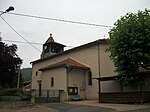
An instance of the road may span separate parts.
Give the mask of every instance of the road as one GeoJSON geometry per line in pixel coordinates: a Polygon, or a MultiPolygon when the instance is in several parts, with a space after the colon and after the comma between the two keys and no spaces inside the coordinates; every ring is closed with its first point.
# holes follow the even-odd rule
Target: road
{"type": "Polygon", "coordinates": [[[148,109],[142,109],[129,111],[123,111],[126,112],[150,112],[150,108],[148,109]]]}
{"type": "MultiPolygon", "coordinates": [[[[0,108],[0,112],[118,112],[119,110],[111,109],[109,109],[113,107],[112,106],[108,106],[108,108],[98,107],[93,106],[81,105],[72,104],[64,103],[46,103],[48,104],[44,103],[46,104],[41,104],[33,106],[24,107],[16,108],[0,108]]],[[[132,106],[127,107],[131,109],[126,109],[119,105],[118,104],[119,108],[123,108],[119,111],[124,112],[150,112],[150,108],[133,108],[136,110],[132,110],[134,109],[130,107],[132,106]]],[[[150,107],[149,105],[148,107],[150,107]]]]}
{"type": "Polygon", "coordinates": [[[58,110],[58,112],[115,112],[115,110],[113,109],[104,108],[100,107],[88,106],[78,105],[63,103],[51,103],[47,104],[43,104],[43,106],[45,106],[49,108],[52,108],[58,110]]]}

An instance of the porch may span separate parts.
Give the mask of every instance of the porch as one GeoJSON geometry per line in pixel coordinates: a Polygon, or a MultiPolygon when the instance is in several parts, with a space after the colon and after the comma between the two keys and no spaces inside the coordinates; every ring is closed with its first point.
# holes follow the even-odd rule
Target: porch
{"type": "MultiPolygon", "coordinates": [[[[146,78],[145,79],[145,85],[138,85],[140,86],[136,88],[138,89],[133,90],[135,89],[128,87],[130,86],[123,87],[121,83],[120,84],[120,90],[116,92],[117,91],[112,92],[114,91],[106,91],[108,92],[101,91],[101,90],[103,86],[100,84],[103,82],[110,82],[108,81],[120,82],[116,79],[120,76],[111,76],[107,77],[93,78],[98,80],[98,85],[99,85],[98,89],[99,93],[98,92],[99,98],[99,103],[105,103],[103,102],[112,103],[143,103],[150,102],[150,77],[149,73],[141,73],[137,75],[140,77],[146,78]]],[[[138,74],[133,74],[136,75],[138,74]]]]}

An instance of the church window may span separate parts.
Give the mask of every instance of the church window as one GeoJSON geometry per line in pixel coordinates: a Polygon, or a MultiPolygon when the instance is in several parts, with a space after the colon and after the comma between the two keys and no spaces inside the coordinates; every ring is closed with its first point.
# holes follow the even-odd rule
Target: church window
{"type": "Polygon", "coordinates": [[[92,83],[92,72],[90,70],[88,73],[88,85],[90,85],[91,87],[92,83]]]}
{"type": "Polygon", "coordinates": [[[38,71],[36,71],[36,76],[38,76],[38,71]]]}
{"type": "Polygon", "coordinates": [[[55,86],[54,85],[54,77],[51,77],[51,87],[55,86]]]}

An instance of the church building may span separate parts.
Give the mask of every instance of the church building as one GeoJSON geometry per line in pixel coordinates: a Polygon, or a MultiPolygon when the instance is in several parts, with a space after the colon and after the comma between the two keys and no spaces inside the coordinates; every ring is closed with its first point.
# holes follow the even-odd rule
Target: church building
{"type": "MultiPolygon", "coordinates": [[[[38,91],[47,90],[58,90],[62,92],[62,96],[64,101],[69,100],[70,96],[72,95],[76,95],[80,97],[82,99],[98,99],[98,80],[97,82],[96,78],[111,76],[115,76],[114,69],[115,69],[112,61],[110,60],[108,51],[107,53],[106,50],[107,46],[108,48],[108,44],[106,40],[104,39],[97,40],[77,47],[64,51],[64,47],[66,47],[66,46],[55,41],[51,33],[50,36],[47,41],[43,44],[43,50],[41,56],[41,58],[32,62],[32,90],[37,90],[41,96],[41,94],[43,94],[38,91]]],[[[100,87],[100,91],[103,92],[116,92],[120,91],[120,86],[119,82],[112,80],[113,81],[101,82],[100,87]]]]}
{"type": "Polygon", "coordinates": [[[55,41],[51,33],[50,36],[47,40],[43,45],[43,50],[41,56],[41,58],[36,60],[32,62],[32,81],[31,88],[35,91],[36,97],[39,96],[41,102],[45,97],[45,101],[58,101],[78,100],[83,99],[81,100],[88,99],[98,99],[102,102],[141,102],[150,101],[150,74],[149,76],[150,71],[149,69],[139,68],[139,74],[134,74],[146,79],[144,85],[140,85],[139,87],[133,88],[128,86],[124,87],[117,79],[117,73],[114,72],[115,69],[114,64],[111,59],[110,61],[109,52],[105,52],[109,45],[106,39],[101,39],[79,46],[73,48],[68,50],[64,50],[65,45],[62,44],[55,41]]]}

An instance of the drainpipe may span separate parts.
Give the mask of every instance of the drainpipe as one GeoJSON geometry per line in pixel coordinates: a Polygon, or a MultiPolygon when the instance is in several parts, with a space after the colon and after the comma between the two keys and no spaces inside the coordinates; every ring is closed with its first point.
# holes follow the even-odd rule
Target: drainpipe
{"type": "Polygon", "coordinates": [[[101,90],[100,77],[100,42],[101,41],[97,40],[98,53],[98,54],[97,58],[98,57],[97,61],[98,59],[98,72],[99,76],[98,79],[99,77],[98,84],[98,90],[99,102],[100,104],[100,96],[101,90]]]}
{"type": "Polygon", "coordinates": [[[74,68],[67,64],[65,65],[66,69],[66,82],[67,90],[66,95],[67,93],[67,99],[69,99],[69,98],[68,95],[69,97],[68,93],[69,81],[68,75],[71,71],[71,70],[74,68]]]}

